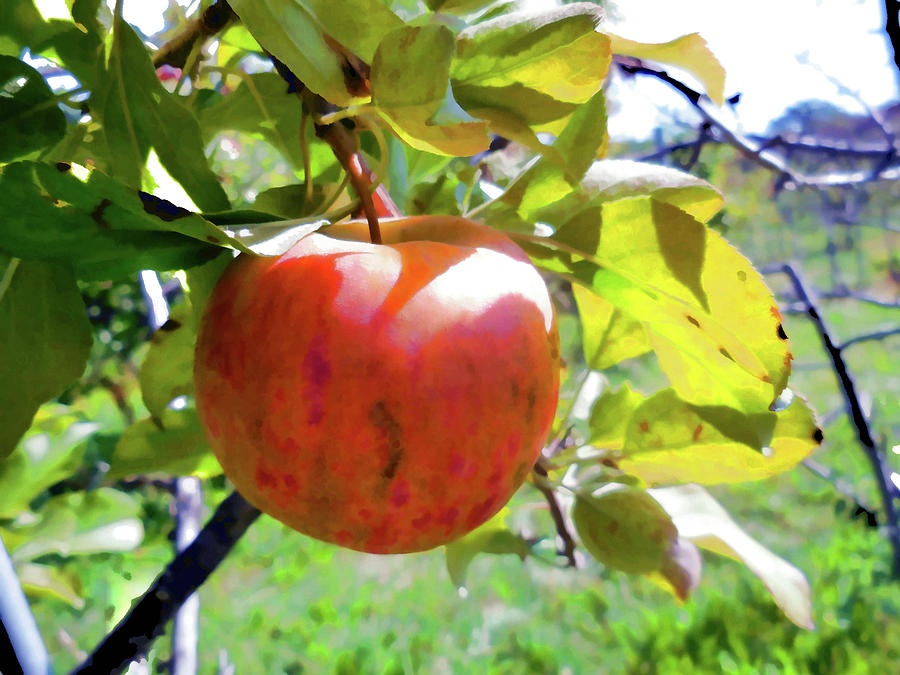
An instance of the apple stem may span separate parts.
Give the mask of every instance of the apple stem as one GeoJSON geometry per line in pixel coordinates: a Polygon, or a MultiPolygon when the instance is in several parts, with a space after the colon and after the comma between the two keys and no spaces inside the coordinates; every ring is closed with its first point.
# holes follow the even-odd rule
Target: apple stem
{"type": "Polygon", "coordinates": [[[341,160],[349,174],[351,183],[359,198],[368,223],[370,239],[373,244],[381,244],[382,241],[377,212],[371,190],[371,183],[368,173],[362,164],[362,158],[354,151],[346,164],[341,160]]]}

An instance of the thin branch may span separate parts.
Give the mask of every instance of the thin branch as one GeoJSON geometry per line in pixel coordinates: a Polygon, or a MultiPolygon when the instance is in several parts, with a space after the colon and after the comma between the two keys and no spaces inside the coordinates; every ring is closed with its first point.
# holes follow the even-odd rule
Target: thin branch
{"type": "Polygon", "coordinates": [[[664,82],[683,94],[705,121],[721,135],[723,141],[733,146],[746,158],[776,175],[779,187],[809,187],[814,188],[847,187],[879,180],[900,180],[900,167],[885,168],[875,171],[836,172],[817,176],[808,176],[791,167],[783,159],[761,144],[755,142],[748,137],[733,130],[720,120],[716,116],[708,107],[702,94],[663,71],[648,67],[634,59],[617,56],[613,58],[623,72],[630,74],[641,74],[654,77],[664,82]]]}
{"type": "Polygon", "coordinates": [[[841,350],[844,350],[851,345],[867,341],[872,341],[881,340],[896,335],[900,335],[900,328],[893,328],[895,329],[882,330],[856,336],[849,339],[837,347],[841,350]]]}
{"type": "Polygon", "coordinates": [[[557,533],[563,544],[563,548],[557,552],[566,558],[568,567],[576,567],[577,565],[574,553],[576,548],[574,540],[569,531],[563,514],[556,497],[555,491],[547,483],[548,473],[545,460],[542,456],[533,467],[533,471],[538,477],[533,481],[538,490],[543,494],[548,504],[551,516],[554,522],[557,533]]]}
{"type": "Polygon", "coordinates": [[[839,495],[852,502],[855,510],[853,516],[865,515],[867,526],[874,527],[877,523],[877,515],[874,509],[870,508],[855,492],[852,487],[847,481],[837,476],[835,471],[812,458],[808,457],[802,461],[803,466],[813,474],[828,482],[839,495]]]}
{"type": "Polygon", "coordinates": [[[120,672],[131,660],[144,653],[154,639],[163,633],[166,624],[185,600],[201,586],[261,512],[246,501],[236,491],[223,501],[192,543],[172,561],[125,617],[102,641],[84,663],[74,670],[73,674],[120,672]]]}
{"type": "Polygon", "coordinates": [[[183,69],[191,52],[198,43],[209,38],[225,28],[233,20],[238,18],[225,0],[218,0],[204,11],[201,16],[187,23],[181,32],[163,45],[153,55],[152,61],[155,68],[165,65],[169,65],[183,69]]]}
{"type": "MultiPolygon", "coordinates": [[[[891,149],[882,147],[842,147],[828,143],[814,142],[798,139],[786,138],[782,135],[768,136],[757,134],[747,134],[746,138],[757,144],[760,149],[773,150],[780,150],[793,153],[801,152],[813,155],[825,155],[831,159],[839,159],[843,158],[867,160],[882,162],[891,155],[891,149]]],[[[675,143],[659,148],[648,154],[637,157],[635,161],[652,161],[660,159],[674,153],[692,148],[699,141],[700,133],[697,139],[675,143]]],[[[728,144],[724,140],[708,134],[703,143],[710,144],[728,144]]]]}
{"type": "Polygon", "coordinates": [[[798,298],[807,307],[807,314],[817,329],[824,348],[832,361],[833,369],[844,397],[847,413],[856,428],[859,442],[872,467],[875,479],[879,487],[886,521],[885,529],[893,550],[895,574],[900,575],[900,525],[895,501],[898,496],[898,492],[890,478],[891,470],[874,440],[848,368],[842,357],[840,346],[836,346],[826,325],[807,291],[800,274],[792,265],[784,264],[780,269],[789,279],[798,298]]]}

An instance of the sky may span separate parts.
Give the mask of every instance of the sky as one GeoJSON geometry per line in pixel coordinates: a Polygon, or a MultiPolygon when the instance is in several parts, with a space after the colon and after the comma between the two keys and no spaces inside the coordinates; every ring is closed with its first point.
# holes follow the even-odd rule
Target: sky
{"type": "MultiPolygon", "coordinates": [[[[733,122],[747,133],[764,133],[768,122],[779,116],[786,108],[799,101],[818,97],[860,114],[865,110],[853,97],[840,95],[839,89],[823,72],[856,94],[871,107],[899,98],[894,67],[883,31],[882,0],[679,0],[617,0],[613,15],[607,22],[610,31],[630,39],[648,42],[664,42],[694,31],[701,34],[726,70],[726,96],[742,93],[733,122]]],[[[689,105],[666,84],[644,77],[628,83],[617,82],[609,96],[618,102],[619,112],[609,120],[612,137],[646,137],[653,128],[672,119],[672,111],[686,119],[689,105]],[[672,109],[660,113],[659,107],[672,109]]],[[[679,73],[687,83],[694,84],[689,75],[679,73]]]]}
{"type": "MultiPolygon", "coordinates": [[[[744,133],[764,133],[769,122],[794,103],[808,99],[825,99],[854,112],[864,113],[864,108],[853,96],[841,95],[838,87],[829,77],[851,90],[870,107],[898,99],[897,82],[882,25],[882,0],[614,0],[614,8],[604,27],[628,39],[659,43],[698,31],[726,69],[726,97],[741,92],[741,100],[730,122],[744,133]]],[[[657,126],[669,124],[675,119],[691,121],[690,106],[667,85],[647,76],[625,81],[615,80],[609,93],[616,111],[610,118],[609,129],[613,139],[647,138],[657,126]]],[[[162,13],[169,0],[124,0],[124,17],[150,35],[162,28],[162,13]]],[[[52,7],[67,16],[66,0],[37,0],[37,4],[52,15],[52,7]]],[[[554,0],[518,0],[528,8],[555,5],[554,0]]],[[[670,68],[672,74],[697,87],[689,75],[670,68]]],[[[176,0],[183,6],[198,4],[198,0],[176,0]]]]}

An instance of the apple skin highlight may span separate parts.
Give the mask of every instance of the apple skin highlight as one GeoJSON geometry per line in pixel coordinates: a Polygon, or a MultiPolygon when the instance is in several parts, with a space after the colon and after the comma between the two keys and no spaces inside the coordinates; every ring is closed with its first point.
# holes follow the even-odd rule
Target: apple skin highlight
{"type": "Polygon", "coordinates": [[[403,553],[433,548],[466,534],[496,513],[522,484],[544,445],[555,415],[559,383],[558,333],[547,287],[524,253],[504,234],[461,218],[421,217],[382,221],[383,245],[368,244],[366,223],[347,223],[304,238],[280,257],[238,257],[219,281],[204,312],[196,348],[195,379],[198,410],[214,452],[238,491],[258,508],[304,534],[356,550],[377,553],[403,553]]]}

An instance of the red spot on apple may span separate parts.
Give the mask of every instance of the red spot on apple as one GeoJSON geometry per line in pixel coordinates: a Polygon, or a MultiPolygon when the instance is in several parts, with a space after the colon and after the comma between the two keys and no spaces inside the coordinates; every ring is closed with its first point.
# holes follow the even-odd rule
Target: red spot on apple
{"type": "Polygon", "coordinates": [[[390,500],[392,505],[399,508],[405,505],[410,500],[410,492],[408,483],[403,480],[397,480],[394,483],[390,500]]]}

